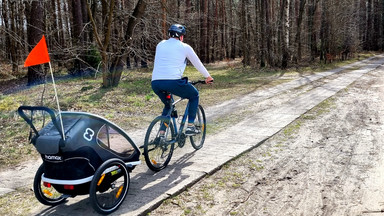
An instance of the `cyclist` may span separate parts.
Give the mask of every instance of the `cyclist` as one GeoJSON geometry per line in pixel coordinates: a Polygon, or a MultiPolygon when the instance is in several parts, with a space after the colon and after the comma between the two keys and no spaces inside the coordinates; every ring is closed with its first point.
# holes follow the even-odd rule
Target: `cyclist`
{"type": "MultiPolygon", "coordinates": [[[[162,114],[164,117],[170,111],[170,105],[167,101],[166,96],[166,92],[169,92],[180,97],[189,99],[188,124],[185,134],[191,136],[198,133],[194,125],[194,121],[196,117],[196,113],[198,108],[199,98],[199,94],[196,88],[185,79],[181,79],[186,66],[187,58],[194,66],[205,78],[205,83],[212,83],[213,79],[196,54],[191,46],[183,42],[184,37],[186,33],[186,30],[184,26],[179,24],[174,24],[169,27],[168,34],[169,38],[160,42],[157,46],[155,55],[154,66],[151,85],[154,92],[161,100],[164,104],[164,108],[162,114]]],[[[159,133],[164,134],[163,129],[159,133]]]]}

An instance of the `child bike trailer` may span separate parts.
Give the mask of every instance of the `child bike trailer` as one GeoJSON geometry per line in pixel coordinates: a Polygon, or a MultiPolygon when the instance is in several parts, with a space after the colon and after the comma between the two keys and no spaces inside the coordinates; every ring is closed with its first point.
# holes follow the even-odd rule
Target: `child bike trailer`
{"type": "Polygon", "coordinates": [[[98,213],[108,214],[116,210],[123,202],[128,192],[130,180],[129,174],[140,162],[140,153],[138,148],[124,131],[113,123],[99,116],[82,112],[61,112],[61,117],[55,115],[54,111],[46,107],[21,106],[18,110],[19,115],[28,123],[31,128],[30,141],[41,155],[43,162],[36,173],[33,187],[36,198],[43,204],[53,206],[65,202],[67,198],[82,195],[89,194],[91,204],[98,213]],[[47,116],[52,120],[38,131],[34,124],[43,122],[47,116]]]}

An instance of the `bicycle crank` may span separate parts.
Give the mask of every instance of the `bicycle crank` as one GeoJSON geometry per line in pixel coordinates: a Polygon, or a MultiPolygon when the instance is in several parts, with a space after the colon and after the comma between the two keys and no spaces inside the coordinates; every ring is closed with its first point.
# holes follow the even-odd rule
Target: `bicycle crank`
{"type": "Polygon", "coordinates": [[[178,147],[181,148],[185,145],[186,140],[186,136],[183,132],[182,134],[180,134],[178,141],[178,147]]]}

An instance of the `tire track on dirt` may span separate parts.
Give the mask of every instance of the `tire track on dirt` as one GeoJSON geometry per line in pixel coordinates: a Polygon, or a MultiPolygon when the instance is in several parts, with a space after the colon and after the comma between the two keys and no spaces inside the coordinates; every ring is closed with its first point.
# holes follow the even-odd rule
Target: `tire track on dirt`
{"type": "MultiPolygon", "coordinates": [[[[281,84],[267,89],[261,89],[247,95],[224,102],[218,105],[207,108],[206,111],[207,121],[213,121],[218,118],[225,116],[231,113],[235,110],[242,109],[256,103],[259,103],[277,96],[282,95],[286,95],[288,92],[293,91],[297,88],[301,88],[304,86],[310,86],[323,78],[334,79],[333,76],[337,76],[336,77],[347,70],[351,70],[357,67],[362,67],[383,57],[383,56],[370,57],[370,58],[337,68],[327,71],[305,76],[299,78],[286,83],[281,84]]],[[[313,87],[317,85],[312,85],[313,87]]]]}
{"type": "MultiPolygon", "coordinates": [[[[310,214],[315,215],[356,215],[355,209],[350,210],[343,208],[339,211],[338,209],[340,205],[353,207],[361,204],[360,198],[363,194],[359,189],[364,187],[364,180],[367,174],[361,174],[372,168],[370,161],[376,160],[379,142],[373,138],[377,135],[372,135],[372,131],[381,131],[382,120],[377,113],[373,113],[371,117],[366,115],[366,110],[369,110],[366,100],[371,100],[372,98],[361,101],[355,100],[352,104],[354,109],[324,117],[320,125],[309,124],[306,128],[323,128],[318,135],[307,129],[298,133],[314,136],[312,142],[308,144],[308,137],[301,137],[293,143],[289,143],[289,149],[283,153],[279,152],[278,158],[273,158],[274,166],[267,168],[266,179],[269,179],[269,188],[260,188],[263,184],[258,185],[259,190],[252,194],[262,194],[263,191],[268,191],[272,194],[274,199],[269,199],[266,196],[258,197],[258,200],[265,200],[262,205],[257,205],[251,215],[263,215],[261,209],[270,209],[268,212],[272,215],[310,214]],[[291,155],[292,151],[296,157],[294,161],[295,166],[284,166],[284,164],[292,163],[291,155]],[[278,183],[282,175],[286,177],[285,187],[278,183]],[[294,193],[287,197],[286,193],[282,192],[281,187],[287,188],[286,190],[294,193]],[[354,197],[356,199],[345,201],[345,196],[350,197],[354,197]],[[366,136],[363,143],[358,142],[362,136],[366,136]],[[271,201],[281,206],[280,209],[270,203],[271,201]],[[276,194],[280,194],[281,200],[276,200],[276,194]],[[296,171],[296,175],[286,175],[288,173],[296,171]],[[306,174],[301,176],[302,170],[306,170],[306,174]],[[351,187],[358,188],[350,191],[351,187]],[[315,176],[320,179],[312,179],[315,176]],[[343,123],[337,123],[344,120],[343,123]],[[317,140],[316,137],[322,137],[317,140]],[[368,144],[368,152],[366,149],[368,144]],[[272,209],[279,209],[274,211],[272,209]]],[[[362,92],[361,95],[372,95],[372,93],[362,92]]]]}

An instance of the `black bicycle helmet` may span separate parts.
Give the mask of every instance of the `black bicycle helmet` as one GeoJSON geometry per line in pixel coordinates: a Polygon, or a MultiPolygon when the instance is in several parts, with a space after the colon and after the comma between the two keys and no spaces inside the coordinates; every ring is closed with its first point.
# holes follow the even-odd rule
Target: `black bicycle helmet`
{"type": "Polygon", "coordinates": [[[186,30],[184,26],[179,24],[173,24],[173,26],[172,24],[168,30],[168,33],[170,37],[175,37],[179,38],[181,35],[185,35],[186,34],[186,30]]]}

